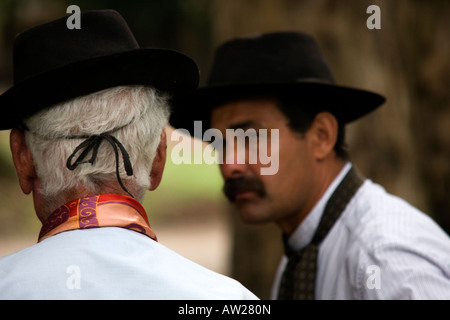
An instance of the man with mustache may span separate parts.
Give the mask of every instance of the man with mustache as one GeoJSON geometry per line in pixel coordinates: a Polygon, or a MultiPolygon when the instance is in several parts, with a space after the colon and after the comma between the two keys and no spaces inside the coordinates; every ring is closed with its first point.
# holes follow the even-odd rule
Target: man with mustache
{"type": "MultiPolygon", "coordinates": [[[[203,120],[203,127],[217,128],[223,134],[230,129],[278,130],[279,140],[268,134],[267,140],[258,143],[277,144],[274,155],[279,161],[279,171],[272,175],[262,175],[260,169],[265,166],[260,162],[254,163],[223,160],[220,166],[225,182],[224,191],[230,201],[236,205],[243,220],[250,224],[273,222],[281,229],[286,253],[281,262],[273,286],[272,297],[278,299],[450,299],[450,238],[430,217],[363,176],[352,162],[345,146],[345,125],[369,113],[384,103],[385,98],[375,93],[337,85],[314,39],[307,34],[294,32],[277,32],[229,40],[218,48],[207,84],[192,95],[178,102],[172,115],[171,124],[177,127],[190,129],[194,120],[203,120]]],[[[224,140],[224,160],[236,159],[236,147],[230,148],[230,141],[224,140]]],[[[247,148],[247,156],[254,149],[247,148]]]]}

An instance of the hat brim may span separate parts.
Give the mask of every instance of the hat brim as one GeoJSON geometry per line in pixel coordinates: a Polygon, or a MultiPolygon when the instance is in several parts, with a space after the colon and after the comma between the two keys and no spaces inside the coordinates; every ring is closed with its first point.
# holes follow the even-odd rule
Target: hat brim
{"type": "Polygon", "coordinates": [[[300,81],[292,83],[229,84],[222,84],[206,86],[198,89],[189,96],[174,100],[174,109],[171,116],[170,123],[175,129],[187,129],[194,137],[194,121],[202,121],[202,131],[207,130],[210,126],[210,119],[211,111],[216,107],[229,101],[261,94],[278,94],[298,102],[299,108],[302,108],[302,102],[314,102],[314,105],[319,105],[336,116],[340,122],[345,124],[353,121],[369,113],[384,103],[386,99],[382,95],[369,91],[331,84],[313,81],[300,81]]]}
{"type": "Polygon", "coordinates": [[[64,101],[120,85],[147,85],[168,93],[174,98],[191,92],[197,88],[199,79],[199,74],[197,65],[191,58],[175,50],[151,48],[153,49],[137,49],[89,59],[66,65],[26,79],[16,84],[0,96],[0,107],[3,113],[0,123],[0,130],[15,128],[23,119],[45,108],[64,101]]]}

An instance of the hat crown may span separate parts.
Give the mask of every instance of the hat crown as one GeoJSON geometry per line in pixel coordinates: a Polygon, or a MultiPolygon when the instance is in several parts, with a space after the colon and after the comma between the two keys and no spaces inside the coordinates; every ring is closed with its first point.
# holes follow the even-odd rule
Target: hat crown
{"type": "Polygon", "coordinates": [[[138,44],[127,24],[120,14],[113,10],[100,10],[81,13],[81,29],[69,29],[66,24],[66,17],[35,27],[23,32],[16,37],[14,44],[14,85],[28,78],[50,70],[58,68],[87,59],[138,49],[138,44]]]}
{"type": "Polygon", "coordinates": [[[208,85],[237,84],[280,83],[291,83],[305,81],[314,82],[335,83],[333,76],[323,57],[315,40],[309,35],[298,32],[276,32],[250,37],[243,37],[231,40],[225,43],[216,50],[216,54],[208,81],[208,85]]]}
{"type": "Polygon", "coordinates": [[[118,12],[111,10],[97,10],[80,13],[81,29],[69,29],[67,25],[67,16],[29,29],[16,36],[14,44],[14,85],[0,95],[0,109],[6,116],[0,118],[0,130],[9,129],[18,125],[26,118],[43,109],[74,98],[115,87],[136,85],[153,87],[162,92],[169,94],[172,99],[190,92],[198,86],[199,72],[197,65],[189,56],[175,50],[160,48],[140,48],[127,24],[118,12]]]}

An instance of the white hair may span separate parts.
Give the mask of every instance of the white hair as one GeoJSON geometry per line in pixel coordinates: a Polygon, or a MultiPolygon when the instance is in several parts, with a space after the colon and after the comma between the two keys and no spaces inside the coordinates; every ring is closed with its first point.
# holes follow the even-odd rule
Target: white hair
{"type": "Polygon", "coordinates": [[[127,176],[123,165],[121,152],[119,162],[120,176],[124,183],[137,200],[141,201],[145,192],[150,186],[150,172],[162,131],[167,124],[170,112],[167,97],[159,93],[151,87],[139,86],[120,86],[98,92],[71,100],[40,111],[24,121],[26,128],[26,141],[31,151],[38,176],[41,180],[40,194],[49,201],[58,199],[58,195],[66,191],[82,188],[93,194],[101,193],[103,187],[117,181],[116,172],[116,161],[113,147],[106,140],[101,143],[97,156],[93,164],[87,163],[79,165],[72,171],[66,167],[67,160],[79,145],[89,136],[109,133],[122,143],[129,154],[134,173],[131,177],[127,176]]]}

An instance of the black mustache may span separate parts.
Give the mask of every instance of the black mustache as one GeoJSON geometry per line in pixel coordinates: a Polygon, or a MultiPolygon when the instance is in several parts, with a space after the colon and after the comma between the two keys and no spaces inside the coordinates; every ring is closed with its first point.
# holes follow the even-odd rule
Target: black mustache
{"type": "Polygon", "coordinates": [[[240,177],[238,178],[231,178],[226,180],[223,189],[225,195],[232,203],[235,199],[235,197],[238,193],[246,191],[252,191],[258,194],[259,196],[264,197],[266,193],[263,183],[259,180],[254,178],[248,178],[240,177]]]}

